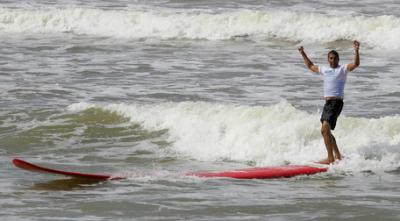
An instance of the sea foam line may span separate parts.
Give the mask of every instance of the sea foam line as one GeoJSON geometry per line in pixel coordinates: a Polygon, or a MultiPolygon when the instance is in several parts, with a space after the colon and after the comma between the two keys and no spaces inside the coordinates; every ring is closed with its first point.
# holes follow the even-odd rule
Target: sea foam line
{"type": "Polygon", "coordinates": [[[76,8],[21,9],[1,8],[0,13],[0,33],[30,33],[41,34],[62,33],[66,32],[81,35],[88,35],[138,39],[148,38],[171,39],[190,39],[223,40],[230,39],[236,36],[244,36],[259,39],[282,38],[293,41],[326,43],[338,40],[350,40],[357,39],[373,47],[392,49],[400,49],[400,18],[389,15],[371,17],[348,15],[333,16],[315,13],[305,13],[290,11],[281,11],[239,10],[214,13],[194,11],[181,12],[170,11],[143,11],[111,10],[76,8]]]}

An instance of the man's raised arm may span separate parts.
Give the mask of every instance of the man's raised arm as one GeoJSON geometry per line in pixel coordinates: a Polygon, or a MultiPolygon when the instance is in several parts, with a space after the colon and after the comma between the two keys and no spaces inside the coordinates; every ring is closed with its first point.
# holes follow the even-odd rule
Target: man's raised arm
{"type": "Polygon", "coordinates": [[[312,71],[316,73],[320,72],[319,71],[319,70],[318,66],[314,65],[311,61],[307,56],[305,52],[304,51],[303,45],[302,47],[301,45],[298,49],[304,60],[305,65],[312,71]]]}
{"type": "Polygon", "coordinates": [[[359,42],[355,40],[354,43],[355,54],[354,58],[354,62],[347,65],[347,69],[350,71],[352,71],[360,65],[360,61],[359,50],[360,44],[359,42]]]}

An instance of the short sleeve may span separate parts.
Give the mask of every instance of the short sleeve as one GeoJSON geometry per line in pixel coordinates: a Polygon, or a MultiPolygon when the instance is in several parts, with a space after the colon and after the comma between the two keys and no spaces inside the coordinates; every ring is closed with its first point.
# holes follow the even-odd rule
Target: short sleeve
{"type": "Polygon", "coordinates": [[[350,72],[347,67],[348,67],[349,64],[348,63],[344,65],[344,72],[347,74],[350,72]]]}
{"type": "Polygon", "coordinates": [[[325,69],[324,66],[319,66],[318,64],[318,72],[315,74],[322,75],[323,75],[324,69],[325,69]]]}

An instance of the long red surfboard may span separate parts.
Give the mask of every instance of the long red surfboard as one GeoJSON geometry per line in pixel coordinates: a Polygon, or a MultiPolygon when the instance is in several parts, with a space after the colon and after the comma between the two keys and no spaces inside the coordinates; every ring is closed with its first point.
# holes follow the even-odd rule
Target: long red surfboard
{"type": "MultiPolygon", "coordinates": [[[[198,172],[188,173],[185,175],[192,176],[202,177],[217,178],[224,178],[247,179],[262,179],[283,178],[287,178],[299,175],[309,175],[327,171],[329,169],[326,167],[316,167],[304,165],[287,165],[285,166],[280,166],[260,167],[243,169],[219,172],[198,172]]],[[[114,176],[107,174],[99,174],[76,172],[54,169],[34,164],[21,159],[16,158],[11,162],[17,167],[25,170],[44,173],[62,175],[76,178],[80,178],[100,180],[114,180],[125,179],[128,177],[120,176],[114,176]]]]}
{"type": "Polygon", "coordinates": [[[243,169],[229,171],[217,172],[197,172],[190,174],[199,177],[223,177],[241,179],[263,179],[284,178],[288,178],[300,175],[310,175],[322,172],[326,172],[328,169],[328,167],[316,167],[304,165],[287,165],[283,166],[279,166],[259,167],[243,169]]]}

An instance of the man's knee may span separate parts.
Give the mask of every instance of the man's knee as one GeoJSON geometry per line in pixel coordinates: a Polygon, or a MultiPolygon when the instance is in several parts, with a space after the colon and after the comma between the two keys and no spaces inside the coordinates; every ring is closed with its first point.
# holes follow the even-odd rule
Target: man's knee
{"type": "Polygon", "coordinates": [[[321,134],[324,136],[329,136],[330,134],[330,126],[328,122],[326,121],[324,121],[321,128],[321,134]]]}

